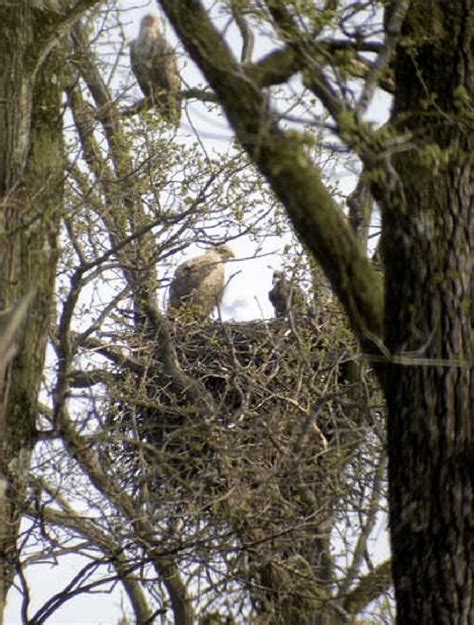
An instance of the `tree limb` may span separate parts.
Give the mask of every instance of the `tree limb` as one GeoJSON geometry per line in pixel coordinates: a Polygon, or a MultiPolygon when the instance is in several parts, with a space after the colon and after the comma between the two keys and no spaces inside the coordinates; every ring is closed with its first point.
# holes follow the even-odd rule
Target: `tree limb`
{"type": "Polygon", "coordinates": [[[315,167],[306,154],[302,137],[283,132],[278,126],[269,107],[267,99],[257,86],[245,75],[226,44],[217,33],[200,2],[168,0],[159,1],[191,56],[201,69],[220,100],[229,120],[245,149],[285,207],[294,226],[301,238],[321,264],[344,307],[359,338],[367,350],[373,348],[369,335],[380,336],[382,329],[383,304],[381,283],[347,224],[344,216],[323,184],[320,171],[315,167]]]}
{"type": "MultiPolygon", "coordinates": [[[[133,564],[126,556],[122,548],[113,538],[102,531],[98,524],[82,515],[78,515],[74,509],[54,490],[50,489],[41,479],[40,489],[46,489],[49,495],[53,497],[54,501],[60,505],[61,511],[42,506],[39,511],[32,507],[27,511],[27,515],[44,523],[74,530],[78,534],[99,548],[113,564],[128,596],[135,614],[137,624],[147,624],[152,614],[146,597],[140,584],[139,578],[132,574],[133,564]]],[[[39,609],[35,616],[36,618],[45,610],[46,605],[39,609]]],[[[50,601],[56,597],[52,596],[50,601]]]]}
{"type": "Polygon", "coordinates": [[[389,590],[392,585],[391,566],[391,560],[387,560],[376,567],[376,569],[368,574],[360,580],[359,585],[349,592],[343,604],[343,608],[351,614],[358,614],[374,600],[378,598],[383,593],[389,590]]]}
{"type": "Polygon", "coordinates": [[[367,108],[371,101],[382,76],[384,75],[394,55],[396,47],[398,41],[404,17],[409,7],[409,0],[395,0],[390,7],[390,12],[387,21],[385,42],[375,61],[371,67],[367,75],[363,90],[356,107],[358,115],[361,115],[367,108]]]}
{"type": "Polygon", "coordinates": [[[231,3],[231,9],[232,15],[239,29],[243,43],[241,54],[241,62],[243,63],[250,62],[252,57],[254,47],[255,39],[253,32],[244,17],[237,3],[233,0],[231,3]]]}
{"type": "Polygon", "coordinates": [[[155,528],[146,515],[141,514],[135,499],[114,482],[103,469],[97,451],[91,447],[86,438],[78,433],[64,406],[62,406],[58,418],[58,424],[66,446],[73,457],[87,476],[95,488],[110,502],[130,524],[139,541],[145,546],[151,562],[166,588],[170,598],[176,625],[193,625],[194,621],[193,610],[187,587],[180,574],[177,564],[171,556],[160,554],[155,528]]]}

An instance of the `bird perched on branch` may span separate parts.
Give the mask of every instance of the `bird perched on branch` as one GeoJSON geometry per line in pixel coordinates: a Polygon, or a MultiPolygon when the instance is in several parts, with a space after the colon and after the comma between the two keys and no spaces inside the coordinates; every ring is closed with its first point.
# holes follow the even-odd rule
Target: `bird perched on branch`
{"type": "Polygon", "coordinates": [[[272,288],[269,292],[269,298],[274,308],[276,318],[283,318],[287,316],[291,313],[295,315],[305,315],[309,314],[309,309],[303,292],[299,286],[288,280],[282,271],[274,271],[272,283],[272,288]]]}
{"type": "Polygon", "coordinates": [[[130,50],[131,68],[145,97],[150,98],[164,118],[171,123],[179,124],[181,117],[181,79],[178,69],[176,53],[160,31],[160,25],[158,17],[152,14],[147,14],[141,21],[139,36],[131,42],[130,50]]]}
{"type": "Polygon", "coordinates": [[[171,284],[168,307],[169,312],[176,311],[186,306],[200,316],[209,317],[214,309],[221,301],[225,285],[224,263],[235,256],[232,250],[228,245],[220,245],[204,254],[181,264],[176,270],[171,284]]]}

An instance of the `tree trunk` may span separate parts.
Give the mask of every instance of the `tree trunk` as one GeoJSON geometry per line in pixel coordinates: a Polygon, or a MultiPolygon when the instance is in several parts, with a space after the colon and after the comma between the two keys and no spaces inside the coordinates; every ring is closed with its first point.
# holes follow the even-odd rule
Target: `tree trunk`
{"type": "Polygon", "coordinates": [[[394,120],[400,129],[412,131],[416,147],[411,154],[392,160],[399,178],[398,193],[385,203],[382,246],[386,271],[386,300],[385,341],[394,359],[386,371],[385,390],[389,414],[388,435],[390,502],[390,523],[393,557],[393,571],[399,624],[474,624],[472,472],[474,461],[472,442],[473,397],[471,327],[473,225],[473,163],[474,143],[472,116],[474,77],[473,53],[474,11],[461,2],[440,3],[413,2],[402,33],[424,43],[416,49],[400,47],[397,54],[394,120]]]}
{"type": "Polygon", "coordinates": [[[0,309],[8,308],[27,293],[34,292],[34,299],[26,320],[18,334],[16,355],[0,381],[0,620],[2,623],[6,596],[14,578],[17,558],[16,543],[26,491],[26,478],[36,437],[36,420],[37,398],[42,375],[45,349],[50,319],[57,254],[58,215],[62,204],[64,168],[60,111],[60,91],[56,68],[50,57],[35,79],[33,54],[40,46],[44,17],[32,9],[29,2],[11,4],[0,9],[0,57],[3,63],[0,78],[0,203],[1,213],[0,276],[0,309]]]}
{"type": "MultiPolygon", "coordinates": [[[[408,9],[395,59],[395,129],[413,133],[403,155],[378,154],[390,163],[373,174],[376,181],[387,171],[387,179],[373,190],[383,210],[383,255],[386,272],[383,340],[392,356],[385,372],[377,368],[383,380],[389,412],[388,435],[390,499],[390,523],[393,552],[393,569],[399,624],[448,624],[465,625],[474,623],[472,486],[469,472],[474,464],[472,444],[472,382],[471,309],[473,229],[472,202],[474,135],[472,127],[474,10],[471,0],[430,0],[396,3],[395,10],[408,9]]],[[[259,123],[268,107],[264,97],[252,82],[239,80],[242,73],[222,39],[211,27],[201,3],[159,0],[189,52],[217,94],[237,135],[287,210],[293,225],[323,266],[364,348],[371,351],[373,338],[379,339],[382,310],[373,273],[345,228],[315,169],[300,154],[298,146],[267,117],[265,126],[259,123]]],[[[320,89],[339,121],[345,121],[335,101],[320,89]]],[[[280,11],[284,25],[295,29],[290,16],[280,11]]],[[[267,3],[278,14],[279,3],[267,3]]]]}

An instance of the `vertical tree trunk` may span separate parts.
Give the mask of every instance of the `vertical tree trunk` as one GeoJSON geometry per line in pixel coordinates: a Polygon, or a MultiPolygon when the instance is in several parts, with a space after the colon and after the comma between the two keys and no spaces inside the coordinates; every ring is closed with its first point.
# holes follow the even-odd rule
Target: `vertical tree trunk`
{"type": "Polygon", "coordinates": [[[472,625],[474,621],[472,471],[474,460],[472,441],[473,404],[471,327],[473,224],[474,137],[471,118],[474,87],[473,43],[474,39],[474,9],[461,2],[414,2],[402,33],[424,43],[417,48],[403,48],[403,40],[397,55],[394,118],[400,129],[412,131],[416,147],[410,155],[393,160],[399,179],[398,191],[384,206],[383,249],[386,272],[386,345],[398,361],[389,365],[385,386],[389,414],[388,435],[390,499],[390,523],[398,623],[472,625]]]}
{"type": "Polygon", "coordinates": [[[43,15],[32,10],[30,2],[10,3],[0,8],[0,56],[2,63],[0,84],[0,309],[8,308],[26,293],[34,291],[34,300],[17,339],[18,352],[0,381],[0,620],[2,623],[6,596],[12,582],[16,566],[16,542],[26,491],[26,477],[36,436],[35,427],[38,391],[41,380],[50,316],[57,256],[58,216],[62,203],[64,167],[60,110],[60,88],[56,70],[51,55],[34,82],[34,53],[38,50],[41,40],[43,15]]]}

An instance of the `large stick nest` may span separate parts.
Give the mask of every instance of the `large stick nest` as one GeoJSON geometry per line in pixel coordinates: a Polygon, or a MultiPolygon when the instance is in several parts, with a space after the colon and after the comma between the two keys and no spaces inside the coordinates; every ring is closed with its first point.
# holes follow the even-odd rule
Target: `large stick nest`
{"type": "Polygon", "coordinates": [[[129,348],[142,365],[142,373],[119,371],[108,409],[108,424],[119,442],[108,452],[110,467],[126,488],[142,492],[146,483],[163,545],[183,549],[183,535],[191,544],[212,544],[235,554],[236,537],[260,572],[274,569],[276,553],[286,564],[303,552],[311,567],[318,569],[335,506],[341,499],[343,474],[354,454],[369,433],[374,416],[380,408],[380,400],[366,368],[361,366],[352,337],[337,306],[328,303],[319,316],[242,323],[184,320],[175,320],[172,331],[180,366],[212,399],[207,410],[189,400],[188,392],[166,372],[160,356],[161,344],[149,337],[132,336],[129,348]],[[180,524],[176,531],[172,518],[180,524]]]}
{"type": "MultiPolygon", "coordinates": [[[[160,345],[149,338],[134,337],[131,346],[144,365],[144,374],[121,372],[109,409],[109,424],[122,430],[133,430],[140,442],[148,445],[148,457],[158,486],[172,483],[186,489],[205,485],[209,492],[238,473],[240,481],[246,471],[251,471],[254,487],[257,473],[262,479],[264,488],[268,470],[283,458],[302,459],[319,458],[319,463],[311,462],[312,480],[321,480],[317,465],[326,468],[328,453],[337,449],[339,457],[346,445],[351,446],[360,427],[370,421],[366,379],[361,385],[362,373],[353,341],[335,305],[328,305],[318,318],[308,317],[239,323],[230,323],[174,320],[173,331],[179,362],[183,371],[197,381],[204,394],[209,393],[214,405],[204,409],[189,401],[186,390],[164,371],[160,358],[160,345]]],[[[136,458],[135,447],[125,444],[117,452],[127,459],[136,458]]]]}

